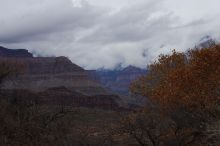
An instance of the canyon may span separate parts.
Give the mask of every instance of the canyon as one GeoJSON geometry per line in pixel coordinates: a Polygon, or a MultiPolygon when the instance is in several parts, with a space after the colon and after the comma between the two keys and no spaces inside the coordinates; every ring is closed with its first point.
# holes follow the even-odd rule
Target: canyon
{"type": "Polygon", "coordinates": [[[0,61],[3,60],[7,62],[16,62],[16,65],[22,66],[20,72],[10,76],[4,80],[1,86],[1,94],[10,98],[11,102],[17,102],[24,103],[29,100],[35,103],[44,104],[61,105],[89,107],[107,109],[112,109],[129,108],[133,104],[130,96],[129,95],[129,86],[132,81],[145,74],[146,70],[131,66],[118,70],[86,70],[70,61],[67,57],[62,56],[58,57],[33,57],[33,54],[24,49],[9,49],[4,47],[0,47],[0,61]]]}
{"type": "Polygon", "coordinates": [[[21,72],[20,72],[10,76],[4,80],[1,86],[1,94],[11,98],[10,100],[23,103],[28,100],[31,100],[36,103],[43,104],[51,104],[58,105],[60,104],[72,106],[93,107],[108,109],[114,109],[119,108],[120,100],[119,96],[109,92],[99,84],[91,80],[87,75],[87,71],[77,65],[73,63],[66,57],[33,57],[33,55],[26,50],[20,49],[13,50],[2,47],[0,49],[0,59],[9,62],[16,62],[17,65],[22,65],[21,72]]]}

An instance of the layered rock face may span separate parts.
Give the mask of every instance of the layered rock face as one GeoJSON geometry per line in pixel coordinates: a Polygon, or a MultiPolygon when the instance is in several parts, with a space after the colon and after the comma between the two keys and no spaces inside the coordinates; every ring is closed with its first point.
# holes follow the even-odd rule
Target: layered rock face
{"type": "MultiPolygon", "coordinates": [[[[46,90],[46,89],[55,87],[64,86],[69,89],[75,90],[84,94],[105,94],[105,90],[98,84],[90,80],[89,79],[85,70],[78,66],[72,63],[68,58],[64,57],[38,57],[36,58],[13,58],[13,60],[15,60],[21,64],[22,64],[23,68],[23,73],[15,77],[12,77],[11,80],[6,80],[3,85],[3,88],[8,89],[26,89],[32,91],[38,92],[46,90]]],[[[11,59],[10,57],[9,60],[11,59]]]]}
{"type": "Polygon", "coordinates": [[[33,57],[26,54],[24,50],[24,54],[15,55],[8,55],[3,55],[1,58],[7,59],[8,61],[12,60],[17,62],[17,64],[21,64],[22,68],[22,72],[5,80],[2,85],[2,93],[10,95],[24,100],[28,99],[27,94],[31,94],[33,98],[35,95],[38,103],[45,104],[59,104],[64,103],[65,105],[84,106],[88,107],[113,108],[117,107],[118,105],[117,101],[119,100],[119,97],[111,94],[106,90],[99,84],[89,79],[88,74],[84,69],[71,62],[68,58],[64,57],[33,57]]]}
{"type": "Polygon", "coordinates": [[[119,94],[126,95],[130,94],[129,93],[129,87],[132,81],[133,81],[139,77],[146,74],[147,71],[143,69],[138,68],[133,66],[128,66],[128,67],[121,70],[104,70],[90,71],[90,74],[91,78],[101,84],[108,89],[119,94]]]}
{"type": "Polygon", "coordinates": [[[50,88],[44,91],[40,92],[31,92],[30,90],[14,89],[15,90],[5,89],[1,90],[1,95],[6,96],[12,103],[16,103],[21,105],[26,104],[33,104],[48,105],[69,106],[79,107],[98,108],[105,109],[118,110],[119,108],[117,101],[118,97],[119,96],[113,95],[85,95],[75,91],[67,89],[66,87],[53,87],[55,88],[50,88]]]}

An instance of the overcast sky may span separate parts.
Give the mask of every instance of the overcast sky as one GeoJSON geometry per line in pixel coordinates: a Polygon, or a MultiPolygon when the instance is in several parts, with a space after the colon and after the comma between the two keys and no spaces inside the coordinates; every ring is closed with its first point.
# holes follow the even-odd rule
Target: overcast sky
{"type": "Polygon", "coordinates": [[[220,0],[125,0],[0,0],[0,45],[12,48],[26,48],[30,51],[39,54],[47,56],[67,56],[75,63],[87,69],[108,68],[113,68],[120,64],[124,67],[128,65],[133,65],[145,68],[146,64],[154,60],[160,53],[167,53],[173,49],[183,51],[196,45],[202,37],[208,35],[216,39],[220,38],[220,0]]]}

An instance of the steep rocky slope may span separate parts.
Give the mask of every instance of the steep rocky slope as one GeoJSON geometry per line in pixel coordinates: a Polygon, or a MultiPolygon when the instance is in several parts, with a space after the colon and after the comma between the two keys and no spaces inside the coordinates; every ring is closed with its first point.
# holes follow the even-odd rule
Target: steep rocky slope
{"type": "MultiPolygon", "coordinates": [[[[29,93],[37,96],[37,101],[41,103],[50,104],[61,104],[62,102],[65,104],[78,106],[99,107],[103,108],[106,107],[114,107],[118,106],[119,97],[115,95],[111,94],[106,90],[99,84],[89,79],[87,72],[82,68],[71,62],[68,58],[64,57],[32,57],[32,55],[28,55],[27,51],[22,51],[17,54],[17,50],[13,51],[8,49],[7,52],[13,52],[7,57],[7,53],[1,56],[0,54],[0,59],[6,59],[9,61],[15,61],[23,67],[21,73],[12,76],[4,81],[2,85],[2,93],[12,95],[21,99],[28,99],[26,97],[29,93]],[[19,93],[19,96],[16,95],[19,93]]],[[[0,50],[1,53],[1,47],[0,50]]]]}

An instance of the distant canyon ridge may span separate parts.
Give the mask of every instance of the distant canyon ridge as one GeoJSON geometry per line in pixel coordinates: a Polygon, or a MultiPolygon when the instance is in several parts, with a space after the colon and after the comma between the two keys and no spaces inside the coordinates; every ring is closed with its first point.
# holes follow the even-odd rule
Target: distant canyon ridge
{"type": "Polygon", "coordinates": [[[25,68],[23,72],[15,76],[12,76],[4,81],[1,87],[1,94],[6,95],[10,97],[12,101],[17,102],[24,102],[30,98],[36,102],[43,104],[58,104],[79,106],[90,107],[96,107],[106,109],[116,109],[122,107],[128,107],[131,103],[127,102],[127,97],[129,100],[129,86],[132,81],[136,79],[140,76],[145,74],[147,70],[145,70],[131,66],[120,70],[85,70],[79,66],[73,63],[66,57],[33,57],[33,55],[25,49],[9,49],[4,47],[0,47],[0,59],[4,59],[11,60],[21,63],[25,68]]]}

